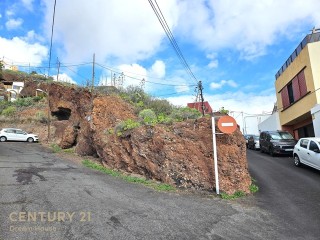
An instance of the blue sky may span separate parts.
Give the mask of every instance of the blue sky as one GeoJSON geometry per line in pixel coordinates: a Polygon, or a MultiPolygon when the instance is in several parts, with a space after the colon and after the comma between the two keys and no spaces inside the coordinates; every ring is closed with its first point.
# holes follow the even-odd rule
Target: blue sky
{"type": "MultiPolygon", "coordinates": [[[[262,114],[271,111],[276,100],[274,86],[275,74],[303,38],[314,27],[320,27],[320,3],[316,0],[240,0],[236,1],[226,0],[157,0],[158,4],[178,44],[196,79],[203,82],[205,100],[209,101],[214,111],[222,107],[233,112],[233,116],[244,116],[250,118],[251,114],[262,114]]],[[[196,80],[188,75],[175,53],[151,7],[148,0],[57,0],[53,40],[50,75],[57,75],[57,58],[61,64],[59,79],[84,85],[87,79],[91,80],[93,55],[95,52],[95,85],[110,84],[110,76],[116,72],[125,74],[124,86],[140,84],[140,79],[146,79],[145,90],[152,95],[165,98],[177,105],[183,105],[194,100],[196,80]]],[[[18,65],[20,70],[30,71],[34,70],[39,73],[48,74],[49,51],[54,0],[0,0],[0,56],[6,63],[18,65]]]]}

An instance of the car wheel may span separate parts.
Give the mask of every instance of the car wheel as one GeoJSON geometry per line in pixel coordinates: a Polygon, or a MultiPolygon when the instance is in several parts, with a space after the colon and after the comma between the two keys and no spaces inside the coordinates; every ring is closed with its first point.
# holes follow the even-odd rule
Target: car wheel
{"type": "Polygon", "coordinates": [[[29,137],[27,140],[27,142],[31,143],[35,141],[34,140],[32,137],[29,137]]]}
{"type": "Polygon", "coordinates": [[[294,155],[294,162],[295,166],[300,167],[301,165],[300,159],[299,159],[298,155],[294,155]]]}
{"type": "Polygon", "coordinates": [[[274,157],[274,154],[275,156],[272,146],[271,148],[270,146],[269,151],[270,156],[274,157]]]}
{"type": "Polygon", "coordinates": [[[8,139],[4,136],[1,136],[0,139],[1,142],[4,142],[8,139]]]}

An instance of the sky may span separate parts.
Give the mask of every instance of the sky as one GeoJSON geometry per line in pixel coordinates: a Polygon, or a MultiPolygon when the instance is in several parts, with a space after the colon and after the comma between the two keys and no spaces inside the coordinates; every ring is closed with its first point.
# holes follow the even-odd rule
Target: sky
{"type": "Polygon", "coordinates": [[[49,75],[60,81],[66,81],[83,86],[92,81],[94,61],[94,85],[110,85],[113,78],[124,87],[131,85],[142,86],[147,93],[155,97],[164,98],[176,105],[182,106],[195,101],[198,82],[202,81],[204,98],[214,110],[225,109],[230,111],[230,115],[234,116],[243,131],[247,133],[256,132],[256,127],[249,128],[263,120],[265,115],[271,112],[276,101],[275,84],[275,74],[305,36],[314,27],[320,27],[320,5],[318,0],[236,0],[151,0],[158,5],[173,36],[187,64],[188,68],[183,65],[178,57],[148,0],[56,0],[55,14],[53,25],[54,0],[0,0],[0,58],[10,65],[16,65],[20,70],[28,72],[35,71],[40,74],[49,75]]]}

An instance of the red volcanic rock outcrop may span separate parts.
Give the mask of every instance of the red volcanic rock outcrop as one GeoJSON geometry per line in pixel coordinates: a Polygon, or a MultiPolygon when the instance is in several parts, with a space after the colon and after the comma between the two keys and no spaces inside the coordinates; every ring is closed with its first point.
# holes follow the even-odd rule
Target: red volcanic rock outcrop
{"type": "MultiPolygon", "coordinates": [[[[68,87],[58,84],[52,84],[48,87],[41,86],[50,92],[50,109],[52,114],[57,120],[53,122],[55,129],[55,139],[63,149],[74,146],[77,153],[81,155],[97,155],[104,165],[131,173],[141,174],[148,178],[175,185],[179,187],[213,191],[215,186],[212,140],[212,133],[211,118],[201,118],[196,123],[191,120],[170,125],[142,126],[128,131],[120,137],[115,134],[115,127],[122,121],[129,119],[138,119],[132,106],[117,96],[97,96],[93,97],[89,91],[74,87],[68,87]]],[[[221,191],[231,194],[238,190],[248,192],[251,181],[247,165],[245,141],[240,131],[236,130],[233,134],[227,134],[217,135],[217,147],[220,187],[221,191]]],[[[32,85],[33,90],[25,90],[33,93],[36,86],[32,85]]]]}

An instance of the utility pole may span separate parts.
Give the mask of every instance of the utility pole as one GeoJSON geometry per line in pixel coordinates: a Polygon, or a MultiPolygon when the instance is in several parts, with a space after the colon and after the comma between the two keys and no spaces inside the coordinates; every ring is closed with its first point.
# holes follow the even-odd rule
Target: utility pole
{"type": "Polygon", "coordinates": [[[60,62],[57,57],[58,70],[57,75],[57,83],[59,80],[59,76],[60,66],[60,62]]]}
{"type": "Polygon", "coordinates": [[[93,61],[92,76],[92,80],[91,93],[93,93],[94,85],[95,71],[95,54],[93,54],[93,61]]]}
{"type": "Polygon", "coordinates": [[[199,80],[198,87],[200,93],[201,103],[202,116],[204,117],[205,113],[204,108],[205,110],[204,104],[203,89],[202,82],[200,81],[199,80]]]}

